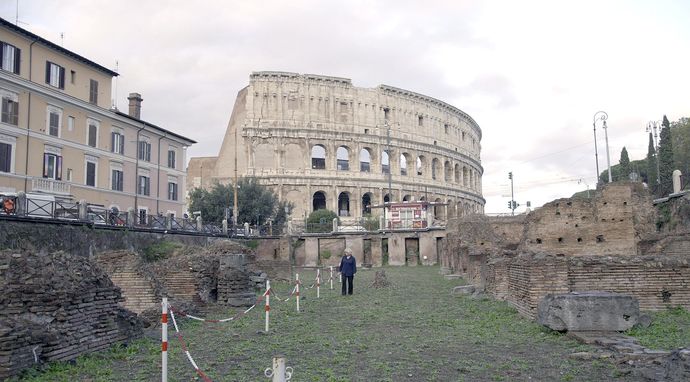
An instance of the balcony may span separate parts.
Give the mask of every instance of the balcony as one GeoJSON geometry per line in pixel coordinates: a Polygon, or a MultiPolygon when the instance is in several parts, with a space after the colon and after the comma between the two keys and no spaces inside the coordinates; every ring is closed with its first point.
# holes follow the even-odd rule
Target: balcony
{"type": "Polygon", "coordinates": [[[66,195],[70,195],[70,184],[66,182],[56,180],[47,178],[32,178],[32,191],[36,191],[53,194],[66,195]]]}

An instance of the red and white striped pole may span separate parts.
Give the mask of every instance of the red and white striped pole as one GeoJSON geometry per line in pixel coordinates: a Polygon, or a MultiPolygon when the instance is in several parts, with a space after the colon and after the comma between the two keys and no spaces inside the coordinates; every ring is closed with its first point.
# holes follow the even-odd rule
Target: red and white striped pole
{"type": "Polygon", "coordinates": [[[299,274],[296,274],[296,306],[297,312],[300,312],[300,291],[299,274]]]}
{"type": "Polygon", "coordinates": [[[265,332],[268,333],[269,329],[270,304],[269,302],[270,298],[270,294],[271,290],[270,285],[270,281],[266,279],[265,306],[265,332]]]}
{"type": "Polygon", "coordinates": [[[168,344],[168,303],[167,298],[164,297],[162,300],[162,316],[161,320],[162,336],[161,338],[162,342],[161,346],[162,352],[162,382],[167,382],[168,380],[167,376],[168,368],[168,356],[167,352],[168,344]]]}
{"type": "Polygon", "coordinates": [[[330,266],[330,290],[333,290],[333,266],[330,266]]]}
{"type": "Polygon", "coordinates": [[[316,284],[317,286],[317,298],[320,298],[320,283],[321,279],[320,272],[320,268],[317,268],[316,284]]]}

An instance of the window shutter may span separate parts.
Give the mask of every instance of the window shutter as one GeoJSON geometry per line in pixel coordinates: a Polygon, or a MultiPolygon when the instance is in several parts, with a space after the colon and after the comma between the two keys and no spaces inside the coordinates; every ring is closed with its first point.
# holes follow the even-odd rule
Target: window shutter
{"type": "Polygon", "coordinates": [[[12,146],[4,143],[0,143],[0,171],[5,172],[10,172],[11,158],[11,152],[12,146]]]}
{"type": "Polygon", "coordinates": [[[48,168],[49,154],[45,154],[44,152],[43,172],[43,177],[46,178],[48,177],[48,168]]]}
{"type": "Polygon", "coordinates": [[[62,178],[62,161],[63,157],[61,156],[57,156],[56,165],[56,180],[61,180],[62,178]]]}
{"type": "Polygon", "coordinates": [[[65,69],[61,67],[59,67],[59,87],[60,89],[64,89],[65,82],[65,69]]]}
{"type": "Polygon", "coordinates": [[[111,132],[111,152],[116,152],[116,150],[115,143],[116,145],[115,138],[115,134],[117,133],[111,132]]]}
{"type": "Polygon", "coordinates": [[[50,84],[51,65],[51,62],[47,61],[46,64],[46,71],[45,82],[48,84],[50,84]]]}
{"type": "Polygon", "coordinates": [[[15,60],[14,73],[16,74],[20,74],[20,54],[21,50],[17,48],[15,48],[15,60]]]}
{"type": "Polygon", "coordinates": [[[3,42],[0,42],[0,66],[1,68],[4,56],[4,52],[6,48],[7,44],[3,42]]]}
{"type": "Polygon", "coordinates": [[[124,155],[124,135],[120,135],[119,149],[119,153],[124,155]]]}

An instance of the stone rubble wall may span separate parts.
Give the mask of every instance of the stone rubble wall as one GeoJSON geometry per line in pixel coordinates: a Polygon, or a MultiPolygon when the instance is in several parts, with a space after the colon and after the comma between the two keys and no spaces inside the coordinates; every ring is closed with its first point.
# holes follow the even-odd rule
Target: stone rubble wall
{"type": "Polygon", "coordinates": [[[117,305],[122,299],[119,289],[113,284],[105,273],[86,258],[61,252],[53,253],[19,253],[15,251],[5,251],[0,254],[0,357],[0,379],[6,378],[24,369],[42,362],[75,359],[78,355],[104,349],[115,343],[128,340],[142,334],[141,323],[134,314],[117,305]]]}

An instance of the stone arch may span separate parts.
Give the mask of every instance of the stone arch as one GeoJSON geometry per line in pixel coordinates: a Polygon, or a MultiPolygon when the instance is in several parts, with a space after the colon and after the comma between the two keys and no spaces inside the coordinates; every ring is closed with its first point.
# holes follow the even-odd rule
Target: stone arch
{"type": "Polygon", "coordinates": [[[338,196],[338,216],[350,216],[350,193],[345,191],[341,192],[338,196]]]}
{"type": "Polygon", "coordinates": [[[413,201],[413,196],[408,194],[406,194],[405,196],[404,194],[402,201],[405,202],[409,202],[413,201]]]}
{"type": "Polygon", "coordinates": [[[369,192],[367,192],[362,195],[362,204],[361,202],[362,210],[362,214],[363,216],[372,214],[371,213],[371,206],[373,203],[373,194],[369,192]]]}
{"type": "Polygon", "coordinates": [[[440,198],[436,198],[433,203],[438,203],[434,205],[434,217],[439,220],[445,220],[446,217],[444,211],[445,211],[442,200],[440,198]]]}
{"type": "Polygon", "coordinates": [[[440,175],[441,169],[441,164],[438,158],[433,158],[432,161],[432,166],[431,175],[433,180],[436,180],[440,178],[441,174],[440,175]]]}
{"type": "Polygon", "coordinates": [[[422,155],[421,155],[419,156],[418,156],[415,162],[415,166],[417,175],[419,176],[423,176],[425,172],[427,164],[426,158],[422,155]]]}
{"type": "Polygon", "coordinates": [[[336,169],[339,171],[349,171],[349,158],[350,150],[345,146],[341,146],[337,148],[336,155],[336,169]]]}
{"type": "Polygon", "coordinates": [[[286,169],[302,169],[304,166],[304,154],[302,146],[294,143],[289,144],[285,145],[285,165],[284,165],[286,169]]]}
{"type": "Polygon", "coordinates": [[[312,203],[313,211],[315,211],[321,209],[326,209],[327,204],[326,193],[322,191],[318,191],[313,194],[312,199],[312,203]]]}
{"type": "Polygon", "coordinates": [[[454,182],[457,184],[461,183],[460,182],[461,173],[460,172],[460,166],[459,164],[455,164],[454,169],[454,182]]]}
{"type": "Polygon", "coordinates": [[[311,169],[326,169],[326,148],[322,145],[318,144],[313,146],[311,150],[311,169]]]}
{"type": "Polygon", "coordinates": [[[371,155],[371,151],[367,148],[362,148],[360,151],[359,155],[360,169],[361,172],[370,172],[371,170],[371,162],[372,158],[371,155]]]}
{"type": "Polygon", "coordinates": [[[459,201],[455,206],[456,214],[456,216],[461,217],[459,216],[464,216],[463,205],[462,207],[462,202],[459,201]]]}
{"type": "Polygon", "coordinates": [[[451,182],[452,180],[452,175],[453,169],[451,164],[450,161],[445,161],[444,164],[444,181],[447,182],[451,182]]]}
{"type": "Polygon", "coordinates": [[[390,165],[390,156],[387,150],[382,150],[381,153],[381,172],[384,174],[388,174],[390,171],[391,166],[390,165]]]}
{"type": "Polygon", "coordinates": [[[407,153],[401,153],[400,156],[400,175],[404,176],[408,175],[408,164],[411,164],[411,156],[407,153]]]}
{"type": "Polygon", "coordinates": [[[462,174],[463,186],[467,187],[468,185],[469,180],[468,169],[466,166],[463,166],[462,169],[462,174]]]}
{"type": "Polygon", "coordinates": [[[275,166],[275,162],[274,158],[275,152],[272,145],[268,143],[262,143],[257,145],[254,151],[254,167],[258,169],[273,169],[275,166]]]}

